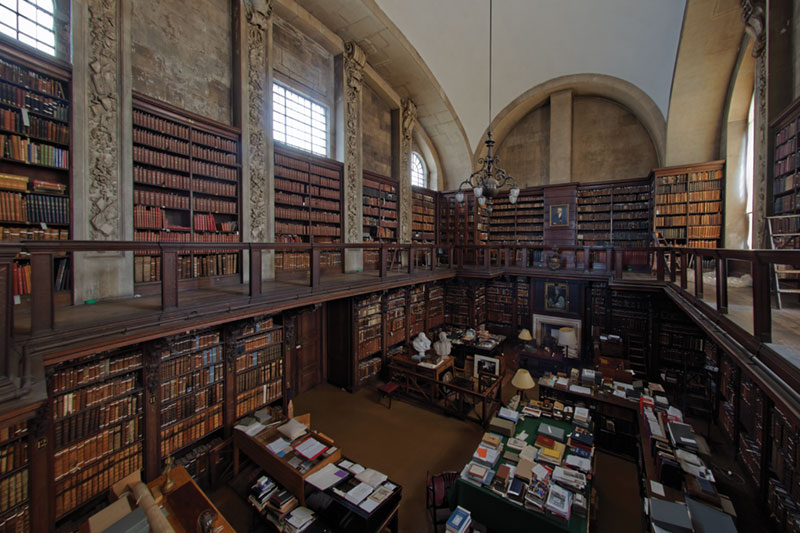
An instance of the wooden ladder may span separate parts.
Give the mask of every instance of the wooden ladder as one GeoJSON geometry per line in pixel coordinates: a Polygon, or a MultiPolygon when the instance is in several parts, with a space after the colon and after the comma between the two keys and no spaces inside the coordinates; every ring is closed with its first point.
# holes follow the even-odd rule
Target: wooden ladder
{"type": "MultiPolygon", "coordinates": [[[[769,234],[770,248],[774,250],[785,249],[798,249],[800,244],[800,214],[791,215],[767,216],[769,234]],[[777,232],[774,230],[773,223],[779,220],[789,220],[789,228],[795,228],[787,231],[781,230],[777,232]],[[794,218],[794,223],[790,220],[794,218]]],[[[777,309],[782,309],[781,294],[800,294],[800,288],[785,288],[781,286],[781,281],[787,279],[800,280],[800,270],[788,265],[773,265],[773,276],[775,287],[777,303],[777,309]],[[797,276],[792,278],[786,276],[797,276]]]]}

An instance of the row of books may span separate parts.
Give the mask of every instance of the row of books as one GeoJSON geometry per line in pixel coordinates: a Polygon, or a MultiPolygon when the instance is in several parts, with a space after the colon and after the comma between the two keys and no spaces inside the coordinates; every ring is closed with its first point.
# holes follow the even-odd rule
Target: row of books
{"type": "Polygon", "coordinates": [[[138,381],[136,375],[130,374],[87,387],[80,388],[76,390],[55,396],[53,400],[53,416],[55,420],[77,414],[95,406],[100,406],[100,421],[107,420],[118,418],[119,414],[135,410],[136,396],[129,396],[124,398],[116,399],[118,397],[124,396],[138,388],[138,381]],[[127,406],[127,402],[132,402],[133,408],[127,406]]]}
{"type": "Polygon", "coordinates": [[[215,329],[199,332],[193,332],[172,340],[169,346],[162,352],[161,357],[162,361],[176,357],[180,357],[193,351],[211,348],[220,343],[220,332],[215,329]]]}
{"type": "Polygon", "coordinates": [[[133,128],[133,142],[137,144],[142,144],[150,147],[177,153],[185,156],[189,156],[189,149],[190,143],[187,141],[180,140],[173,137],[160,134],[146,130],[133,128]]]}
{"type": "Polygon", "coordinates": [[[22,264],[14,261],[12,271],[13,295],[25,295],[30,294],[32,289],[31,278],[32,269],[30,264],[22,264]]]}
{"type": "Polygon", "coordinates": [[[222,361],[221,347],[217,345],[207,348],[201,349],[193,353],[183,355],[179,357],[172,357],[162,362],[159,368],[159,374],[162,381],[168,380],[173,377],[187,373],[222,361]]]}
{"type": "Polygon", "coordinates": [[[100,429],[112,426],[141,413],[142,403],[142,394],[138,394],[117,400],[109,404],[81,411],[69,417],[54,421],[54,437],[57,449],[67,445],[95,432],[100,429]]]}
{"type": "Polygon", "coordinates": [[[360,361],[359,360],[357,371],[357,378],[359,382],[363,382],[378,374],[381,369],[381,357],[373,357],[360,361]]]}
{"type": "Polygon", "coordinates": [[[0,447],[0,476],[6,474],[27,464],[28,458],[28,454],[27,443],[25,439],[19,439],[0,447]]]}
{"type": "Polygon", "coordinates": [[[275,207],[275,214],[276,218],[285,219],[296,221],[309,221],[307,220],[322,222],[333,223],[338,224],[340,221],[340,216],[338,212],[310,211],[307,209],[298,209],[286,207],[275,207]]]}
{"type": "Polygon", "coordinates": [[[56,484],[55,512],[58,519],[85,502],[106,491],[113,483],[142,468],[142,443],[136,443],[81,470],[76,474],[56,484]]]}
{"type": "MultiPolygon", "coordinates": [[[[255,360],[255,358],[267,360],[272,357],[280,355],[281,344],[283,336],[283,329],[276,329],[264,333],[255,337],[248,338],[241,341],[237,344],[236,354],[257,350],[261,351],[247,355],[255,360]],[[271,347],[268,349],[260,350],[266,347],[271,347]]],[[[245,358],[241,358],[243,362],[248,360],[245,358]]],[[[237,357],[237,368],[238,362],[241,359],[237,357]]]]}
{"type": "Polygon", "coordinates": [[[211,406],[220,404],[224,401],[223,384],[219,382],[209,387],[204,387],[197,390],[192,394],[178,398],[176,400],[165,405],[162,400],[160,420],[161,427],[164,428],[178,421],[183,420],[190,416],[203,411],[211,406]]]}
{"type": "Polygon", "coordinates": [[[69,169],[69,150],[55,147],[50,145],[40,144],[13,134],[0,134],[0,158],[8,159],[32,164],[48,166],[63,169],[69,169]]]}
{"type": "Polygon", "coordinates": [[[69,107],[67,103],[50,98],[10,84],[0,80],[0,102],[6,105],[29,111],[64,122],[69,121],[69,107]]]}
{"type": "Polygon", "coordinates": [[[17,439],[25,436],[28,430],[26,421],[17,423],[10,424],[0,427],[0,445],[1,445],[12,439],[17,439]]]}
{"type": "Polygon", "coordinates": [[[11,82],[42,93],[61,99],[67,98],[63,82],[8,61],[4,59],[0,59],[0,77],[11,82]]]}
{"type": "Polygon", "coordinates": [[[800,183],[800,176],[796,173],[788,176],[776,177],[773,182],[773,193],[777,195],[794,190],[800,183]]]}
{"type": "Polygon", "coordinates": [[[114,357],[105,357],[75,366],[60,369],[53,373],[50,381],[52,385],[52,392],[56,394],[68,389],[88,385],[105,380],[111,377],[135,371],[142,367],[142,351],[135,351],[130,353],[119,354],[114,357]]]}
{"type": "Polygon", "coordinates": [[[236,418],[241,417],[248,413],[267,405],[268,405],[282,397],[282,377],[272,382],[260,385],[248,391],[237,394],[236,399],[236,418]]]}
{"type": "Polygon", "coordinates": [[[797,195],[793,194],[774,199],[774,209],[776,214],[781,214],[793,211],[800,206],[800,200],[797,195]]]}
{"type": "Polygon", "coordinates": [[[133,157],[135,163],[142,163],[178,171],[190,173],[190,160],[185,157],[177,156],[139,146],[133,146],[133,157]]]}
{"type": "MultiPolygon", "coordinates": [[[[305,171],[288,168],[281,166],[275,166],[275,176],[290,179],[295,181],[323,187],[337,191],[340,189],[340,177],[337,171],[326,169],[320,167],[312,166],[311,173],[305,171]]],[[[276,154],[276,159],[281,156],[276,154]]]]}
{"type": "MultiPolygon", "coordinates": [[[[133,193],[134,199],[134,204],[146,204],[148,205],[189,210],[189,197],[174,193],[168,193],[151,191],[138,189],[134,189],[133,193]]],[[[134,213],[142,206],[134,205],[134,213]]]]}
{"type": "Polygon", "coordinates": [[[710,202],[721,199],[721,194],[722,192],[719,188],[714,190],[709,190],[694,192],[689,192],[689,202],[710,202]]]}
{"type": "Polygon", "coordinates": [[[206,179],[192,178],[192,184],[194,192],[218,196],[237,197],[237,186],[233,184],[216,181],[211,181],[206,179]]]}
{"type": "Polygon", "coordinates": [[[215,213],[236,214],[237,210],[237,206],[236,202],[204,198],[194,198],[194,209],[197,211],[211,212],[215,213]]]}
{"type": "MultiPolygon", "coordinates": [[[[279,270],[306,270],[310,268],[310,254],[307,252],[284,252],[275,254],[275,268],[279,270]]],[[[276,224],[276,232],[277,230],[277,226],[280,224],[276,224]]]]}
{"type": "Polygon", "coordinates": [[[54,472],[54,480],[59,481],[63,478],[79,472],[86,467],[111,454],[138,441],[142,438],[142,416],[137,416],[121,424],[100,431],[87,438],[60,450],[55,453],[53,462],[54,472]]]}
{"type": "Polygon", "coordinates": [[[397,202],[393,200],[389,200],[386,198],[380,198],[368,196],[364,196],[362,202],[365,207],[380,208],[382,212],[383,216],[387,216],[392,218],[396,218],[397,206],[397,202]]]}
{"type": "Polygon", "coordinates": [[[706,239],[719,238],[721,234],[721,226],[717,225],[713,226],[694,226],[690,225],[688,229],[688,234],[690,239],[706,239]]]}
{"type": "Polygon", "coordinates": [[[28,505],[22,505],[15,508],[14,511],[4,515],[0,519],[0,531],[7,533],[28,533],[30,530],[30,510],[28,505]]]}
{"type": "Polygon", "coordinates": [[[205,367],[197,370],[189,374],[179,376],[168,381],[162,382],[161,387],[161,401],[164,402],[189,393],[197,389],[211,385],[223,379],[223,364],[216,364],[216,365],[205,367]]]}
{"type": "Polygon", "coordinates": [[[687,243],[689,247],[706,249],[712,249],[717,248],[719,244],[717,240],[691,240],[687,243]]]}
{"type": "MultiPolygon", "coordinates": [[[[236,231],[237,222],[233,221],[224,221],[217,224],[213,214],[208,214],[206,215],[194,215],[193,220],[193,227],[195,231],[204,231],[230,233],[236,231]]],[[[195,239],[203,242],[220,242],[220,238],[213,237],[207,241],[200,239],[195,239]]],[[[238,239],[234,239],[229,242],[238,242],[238,239]]]]}
{"type": "Polygon", "coordinates": [[[194,159],[192,162],[191,168],[194,175],[203,175],[203,176],[231,181],[238,182],[238,169],[207,162],[201,161],[194,159]]]}
{"type": "Polygon", "coordinates": [[[0,480],[0,514],[28,500],[28,468],[24,468],[15,474],[11,475],[0,480]]]}
{"type": "Polygon", "coordinates": [[[69,145],[69,129],[67,125],[54,122],[34,116],[24,117],[21,112],[2,109],[0,109],[0,127],[5,130],[15,132],[20,134],[33,136],[46,141],[50,141],[61,144],[69,145]]]}
{"type": "Polygon", "coordinates": [[[199,143],[220,150],[230,152],[235,154],[238,150],[236,142],[230,139],[219,136],[194,129],[192,129],[190,135],[191,141],[194,143],[199,143]]]}
{"type": "Polygon", "coordinates": [[[800,154],[796,154],[785,158],[777,160],[774,165],[774,176],[782,176],[790,173],[794,173],[796,169],[800,166],[800,154]]]}
{"type": "Polygon", "coordinates": [[[234,166],[237,165],[237,155],[234,153],[227,152],[222,152],[207,148],[195,145],[192,145],[192,157],[206,160],[217,163],[234,166]]]}
{"type": "Polygon", "coordinates": [[[284,372],[282,359],[278,359],[241,373],[236,374],[236,390],[240,393],[258,386],[278,380],[282,377],[284,372]]]}
{"type": "Polygon", "coordinates": [[[222,427],[222,408],[220,404],[208,410],[198,414],[190,418],[173,425],[161,431],[161,453],[162,457],[166,456],[185,446],[202,438],[212,432],[222,427]]]}
{"type": "MultiPolygon", "coordinates": [[[[135,183],[185,190],[189,191],[191,183],[191,177],[171,173],[166,171],[146,168],[144,167],[134,166],[133,171],[133,178],[135,183]]],[[[203,180],[195,180],[202,182],[203,180]]]]}
{"type": "Polygon", "coordinates": [[[681,193],[657,194],[656,199],[657,204],[685,203],[687,200],[688,196],[686,192],[679,192],[681,193]]]}
{"type": "Polygon", "coordinates": [[[189,134],[190,128],[158,117],[154,115],[135,109],[133,111],[133,122],[134,126],[139,126],[158,131],[174,137],[185,139],[189,139],[189,134]]]}
{"type": "Polygon", "coordinates": [[[167,218],[165,211],[159,207],[154,207],[143,205],[134,205],[133,209],[134,221],[134,228],[141,229],[162,229],[169,228],[170,224],[167,218]]]}
{"type": "Polygon", "coordinates": [[[793,137],[781,143],[776,146],[775,153],[776,160],[782,159],[788,156],[793,154],[796,150],[797,146],[797,141],[796,137],[793,137]]]}

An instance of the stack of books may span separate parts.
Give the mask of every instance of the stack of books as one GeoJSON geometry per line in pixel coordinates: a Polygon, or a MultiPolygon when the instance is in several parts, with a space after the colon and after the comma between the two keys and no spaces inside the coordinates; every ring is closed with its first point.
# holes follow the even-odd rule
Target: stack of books
{"type": "Polygon", "coordinates": [[[578,426],[576,426],[569,436],[568,445],[572,453],[581,457],[587,458],[591,458],[594,447],[594,436],[589,430],[578,426]]]}
{"type": "Polygon", "coordinates": [[[568,489],[576,491],[583,491],[587,484],[586,476],[582,473],[575,470],[567,469],[557,465],[553,471],[552,477],[553,481],[568,489]]]}
{"type": "Polygon", "coordinates": [[[566,447],[565,445],[541,434],[537,438],[534,446],[540,449],[537,458],[539,462],[543,462],[557,466],[559,466],[563,458],[566,447]]]}
{"type": "Polygon", "coordinates": [[[273,480],[265,475],[261,475],[251,487],[249,491],[248,500],[259,512],[263,512],[266,507],[266,505],[273,493],[277,490],[277,486],[273,480]]]}
{"type": "Polygon", "coordinates": [[[568,524],[571,515],[572,499],[572,493],[557,484],[551,484],[546,502],[545,507],[549,515],[558,521],[568,524]]]}
{"type": "Polygon", "coordinates": [[[549,490],[549,484],[541,481],[532,481],[525,495],[524,504],[526,508],[537,512],[544,513],[547,498],[549,490]]]}
{"type": "Polygon", "coordinates": [[[575,407],[573,415],[573,423],[578,426],[587,429],[589,428],[591,421],[591,416],[587,407],[575,407]]]}
{"type": "Polygon", "coordinates": [[[299,533],[305,530],[314,523],[315,519],[314,512],[305,507],[300,506],[295,508],[286,516],[285,525],[283,531],[286,533],[299,533]]]}
{"type": "Polygon", "coordinates": [[[282,522],[285,518],[298,504],[297,498],[285,488],[280,488],[274,491],[266,503],[266,507],[278,522],[282,522]]]}
{"type": "Polygon", "coordinates": [[[467,510],[460,506],[457,506],[447,521],[446,526],[446,533],[463,533],[468,530],[472,522],[470,511],[467,510]]]}

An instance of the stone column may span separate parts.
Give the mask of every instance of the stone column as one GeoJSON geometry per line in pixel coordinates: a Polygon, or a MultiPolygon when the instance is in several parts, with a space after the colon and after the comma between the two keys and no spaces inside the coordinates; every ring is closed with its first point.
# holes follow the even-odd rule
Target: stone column
{"type": "MultiPolygon", "coordinates": [[[[133,240],[132,214],[131,93],[130,38],[131,0],[74,0],[73,5],[73,141],[72,151],[73,167],[73,240],[133,240]]],[[[132,253],[75,253],[75,302],[79,303],[89,299],[130,295],[133,290],[133,274],[132,253]]]]}
{"type": "MultiPolygon", "coordinates": [[[[237,87],[238,95],[237,123],[241,125],[242,135],[242,159],[243,223],[242,233],[244,242],[273,242],[275,236],[274,207],[274,149],[271,120],[272,114],[272,0],[243,0],[243,4],[236,13],[237,31],[236,55],[239,59],[237,87]]],[[[274,278],[274,253],[264,252],[262,260],[262,279],[274,278]]],[[[249,264],[244,260],[245,272],[249,278],[249,264]]]]}
{"type": "Polygon", "coordinates": [[[573,95],[571,90],[565,90],[550,95],[550,146],[549,169],[549,184],[571,182],[572,133],[572,113],[573,95]]]}
{"type": "MultiPolygon", "coordinates": [[[[363,239],[362,203],[363,181],[362,107],[363,71],[366,61],[365,53],[353,42],[346,42],[344,53],[336,58],[335,65],[337,93],[336,104],[339,119],[337,123],[337,136],[345,141],[339,145],[342,149],[339,155],[344,164],[343,188],[344,196],[344,243],[361,243],[363,239]]],[[[347,250],[344,256],[345,272],[355,272],[363,269],[363,250],[347,250]]]]}
{"type": "Polygon", "coordinates": [[[767,60],[766,53],[766,21],[763,2],[750,0],[741,0],[743,10],[742,17],[745,24],[745,31],[754,39],[753,54],[755,58],[754,117],[754,168],[753,191],[754,196],[753,215],[753,249],[768,248],[768,240],[766,223],[767,209],[767,181],[769,156],[768,151],[768,136],[769,124],[767,104],[768,98],[767,60]]]}
{"type": "Polygon", "coordinates": [[[397,156],[393,158],[393,163],[398,165],[397,171],[392,173],[399,179],[399,226],[398,243],[410,243],[412,239],[412,198],[410,161],[412,146],[412,134],[416,119],[416,105],[409,99],[402,99],[400,112],[401,116],[399,136],[399,148],[397,156]]]}

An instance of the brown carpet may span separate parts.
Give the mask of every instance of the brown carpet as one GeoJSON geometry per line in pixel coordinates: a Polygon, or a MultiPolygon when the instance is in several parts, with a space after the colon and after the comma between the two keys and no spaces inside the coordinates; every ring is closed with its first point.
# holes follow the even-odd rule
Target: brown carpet
{"type": "Polygon", "coordinates": [[[595,530],[599,533],[637,533],[644,530],[643,504],[639,489],[638,467],[635,463],[601,451],[596,451],[595,471],[593,479],[594,486],[597,492],[598,500],[596,526],[595,530]]]}

